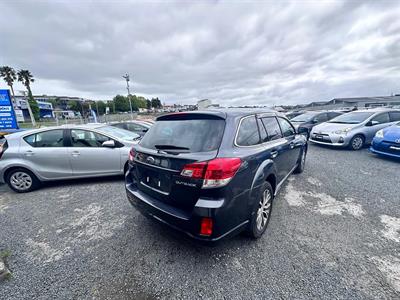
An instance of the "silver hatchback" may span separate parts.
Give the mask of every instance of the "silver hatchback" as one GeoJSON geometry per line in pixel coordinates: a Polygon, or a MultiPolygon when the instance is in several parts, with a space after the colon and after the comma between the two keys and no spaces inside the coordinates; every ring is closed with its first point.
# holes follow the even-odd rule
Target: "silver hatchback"
{"type": "Polygon", "coordinates": [[[343,147],[349,147],[350,149],[357,150],[361,149],[366,144],[370,144],[377,131],[400,121],[400,110],[386,109],[372,109],[368,110],[362,110],[350,112],[339,116],[327,122],[317,125],[312,129],[309,140],[314,143],[343,147]]]}
{"type": "Polygon", "coordinates": [[[72,125],[59,127],[55,127],[24,131],[6,136],[6,140],[0,145],[0,182],[7,183],[15,192],[27,192],[36,188],[44,181],[104,176],[123,174],[126,169],[130,148],[139,141],[140,136],[129,131],[102,124],[92,124],[79,126],[72,125]]]}

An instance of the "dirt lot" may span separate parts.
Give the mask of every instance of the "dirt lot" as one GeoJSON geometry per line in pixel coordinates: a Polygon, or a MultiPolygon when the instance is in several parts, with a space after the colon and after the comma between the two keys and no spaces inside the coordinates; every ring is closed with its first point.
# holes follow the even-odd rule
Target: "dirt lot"
{"type": "Polygon", "coordinates": [[[30,194],[15,194],[5,186],[0,186],[0,250],[10,250],[8,264],[13,274],[11,279],[0,283],[1,299],[76,298],[126,299],[185,298],[241,299],[245,298],[348,299],[400,299],[400,162],[376,157],[364,150],[357,152],[324,148],[311,145],[305,173],[293,175],[281,191],[275,203],[272,219],[264,237],[256,242],[240,235],[213,248],[200,246],[143,217],[128,204],[121,178],[54,183],[30,194]]]}

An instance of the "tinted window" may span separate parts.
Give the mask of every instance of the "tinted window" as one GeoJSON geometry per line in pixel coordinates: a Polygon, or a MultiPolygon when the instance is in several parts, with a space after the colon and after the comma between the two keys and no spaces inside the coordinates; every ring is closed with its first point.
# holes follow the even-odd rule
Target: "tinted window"
{"type": "Polygon", "coordinates": [[[389,113],[390,117],[390,120],[391,122],[400,121],[400,112],[391,112],[389,113]]]}
{"type": "Polygon", "coordinates": [[[51,131],[47,131],[34,134],[28,136],[24,138],[25,141],[33,147],[63,147],[63,130],[49,130],[51,131]]]}
{"type": "Polygon", "coordinates": [[[379,123],[380,124],[386,123],[390,122],[389,115],[388,113],[383,113],[381,114],[380,114],[372,118],[371,121],[375,121],[379,123]]]}
{"type": "Polygon", "coordinates": [[[97,130],[116,138],[128,141],[131,141],[136,139],[140,137],[139,135],[133,132],[123,129],[118,128],[111,126],[105,125],[107,126],[98,127],[97,130]]]}
{"type": "Polygon", "coordinates": [[[295,117],[291,119],[291,121],[296,122],[308,122],[312,120],[318,113],[316,112],[309,112],[302,114],[295,117]]]}
{"type": "Polygon", "coordinates": [[[328,119],[327,113],[323,113],[318,115],[313,119],[316,119],[319,123],[324,122],[326,122],[328,119]]]}
{"type": "Polygon", "coordinates": [[[278,139],[282,137],[281,130],[278,123],[277,119],[274,117],[268,117],[266,118],[262,118],[262,121],[266,130],[267,130],[268,138],[270,141],[278,139]]]}
{"type": "Polygon", "coordinates": [[[257,119],[258,126],[260,131],[260,134],[261,142],[267,142],[268,140],[268,136],[265,128],[261,120],[262,119],[257,119]]]}
{"type": "Polygon", "coordinates": [[[73,129],[71,131],[71,137],[72,147],[101,147],[103,142],[110,140],[109,138],[103,135],[99,134],[95,132],[85,130],[73,129]]]}
{"type": "Polygon", "coordinates": [[[146,130],[147,128],[141,125],[136,124],[132,123],[127,123],[127,129],[134,132],[142,132],[146,130]]]}
{"type": "Polygon", "coordinates": [[[160,120],[155,123],[144,136],[140,143],[141,146],[152,149],[156,149],[155,145],[169,145],[177,147],[189,148],[189,152],[203,152],[216,150],[220,145],[224,131],[225,121],[220,119],[184,119],[182,120],[160,120]]]}
{"type": "Polygon", "coordinates": [[[338,112],[329,112],[328,115],[328,119],[331,119],[336,117],[342,114],[338,112]]]}
{"type": "Polygon", "coordinates": [[[295,130],[291,124],[286,120],[281,118],[278,118],[280,126],[281,126],[281,130],[284,137],[287,137],[295,135],[295,130]]]}
{"type": "Polygon", "coordinates": [[[260,138],[256,121],[256,117],[247,117],[243,119],[242,119],[238,133],[236,141],[237,144],[241,146],[249,146],[258,144],[260,142],[260,138]]]}
{"type": "Polygon", "coordinates": [[[124,127],[125,124],[121,123],[119,124],[112,124],[112,126],[122,129],[125,129],[125,125],[124,127]]]}

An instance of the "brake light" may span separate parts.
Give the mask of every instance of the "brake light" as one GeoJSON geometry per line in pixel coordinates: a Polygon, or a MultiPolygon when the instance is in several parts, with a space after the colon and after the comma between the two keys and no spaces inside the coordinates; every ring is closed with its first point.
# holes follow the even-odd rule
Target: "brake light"
{"type": "Polygon", "coordinates": [[[201,220],[200,227],[200,235],[206,236],[210,236],[212,235],[213,227],[213,221],[212,219],[207,217],[203,217],[201,220]]]}
{"type": "Polygon", "coordinates": [[[129,161],[133,162],[135,157],[136,153],[133,147],[132,147],[129,153],[129,161]]]}
{"type": "Polygon", "coordinates": [[[181,176],[189,177],[195,179],[203,179],[203,183],[202,188],[212,188],[225,186],[233,178],[240,167],[242,162],[240,158],[218,158],[209,161],[203,162],[194,163],[185,165],[181,172],[181,176]]]}

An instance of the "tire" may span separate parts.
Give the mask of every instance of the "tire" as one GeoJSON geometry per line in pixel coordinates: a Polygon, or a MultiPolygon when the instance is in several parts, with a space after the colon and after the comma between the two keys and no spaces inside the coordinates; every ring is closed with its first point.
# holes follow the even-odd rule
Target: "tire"
{"type": "Polygon", "coordinates": [[[269,182],[265,182],[262,187],[258,198],[258,202],[252,215],[250,221],[249,227],[246,233],[252,238],[257,239],[261,237],[265,231],[268,225],[271,216],[273,199],[274,199],[274,195],[272,187],[269,182]]]}
{"type": "Polygon", "coordinates": [[[355,151],[363,148],[365,143],[365,138],[361,135],[355,135],[351,140],[349,144],[350,149],[355,151]]]}
{"type": "Polygon", "coordinates": [[[294,171],[294,173],[299,174],[303,172],[305,167],[306,157],[306,155],[307,153],[305,148],[304,147],[299,158],[297,167],[296,168],[294,171]]]}
{"type": "Polygon", "coordinates": [[[5,180],[9,187],[14,191],[20,193],[24,193],[32,191],[36,189],[40,186],[40,182],[38,178],[30,171],[24,168],[15,168],[17,169],[13,169],[7,173],[5,180]]]}

